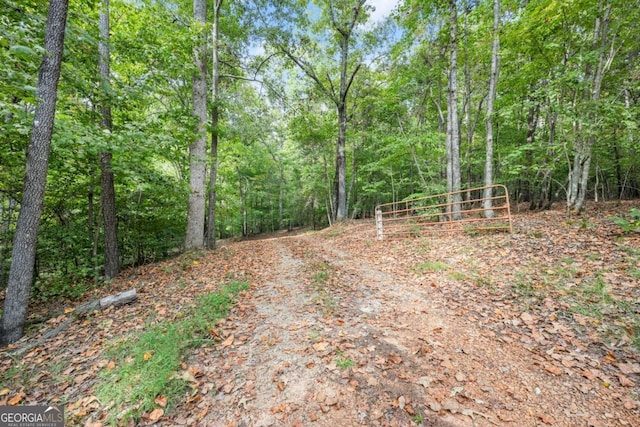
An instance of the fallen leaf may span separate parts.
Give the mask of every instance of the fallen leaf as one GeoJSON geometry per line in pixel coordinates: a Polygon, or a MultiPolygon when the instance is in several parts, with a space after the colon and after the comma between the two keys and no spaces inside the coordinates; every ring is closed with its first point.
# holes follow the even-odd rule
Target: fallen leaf
{"type": "Polygon", "coordinates": [[[26,396],[24,392],[19,392],[17,395],[10,399],[9,399],[8,403],[10,406],[14,406],[16,405],[26,396]]]}
{"type": "Polygon", "coordinates": [[[552,375],[561,375],[562,373],[562,369],[554,365],[550,364],[546,364],[545,363],[544,368],[547,372],[554,374],[552,375]]]}
{"type": "Polygon", "coordinates": [[[523,312],[520,316],[520,317],[524,323],[529,324],[531,324],[532,323],[534,319],[532,315],[531,314],[527,312],[523,312]]]}
{"type": "Polygon", "coordinates": [[[226,338],[224,342],[221,343],[222,347],[227,347],[233,344],[235,338],[233,334],[231,334],[226,338]]]}
{"type": "Polygon", "coordinates": [[[7,395],[10,391],[10,389],[9,388],[5,388],[0,390],[0,396],[2,396],[7,395]]]}
{"type": "Polygon", "coordinates": [[[398,355],[394,354],[390,354],[388,357],[388,360],[397,365],[398,364],[402,363],[402,357],[398,355]]]}
{"type": "Polygon", "coordinates": [[[635,383],[630,379],[624,375],[620,374],[616,374],[616,375],[618,378],[621,386],[626,387],[631,387],[635,386],[635,383]]]}
{"type": "Polygon", "coordinates": [[[620,370],[623,374],[639,374],[640,372],[640,364],[636,363],[620,363],[616,365],[620,370]]]}
{"type": "Polygon", "coordinates": [[[143,355],[144,362],[145,361],[147,361],[151,359],[152,357],[152,353],[148,351],[146,351],[143,355]]]}
{"type": "Polygon", "coordinates": [[[270,409],[270,412],[274,414],[277,413],[281,413],[286,411],[286,406],[284,403],[280,403],[282,404],[274,406],[270,409]]]}
{"type": "Polygon", "coordinates": [[[157,404],[161,407],[166,407],[168,401],[166,396],[164,395],[158,395],[154,400],[156,404],[157,404]]]}
{"type": "Polygon", "coordinates": [[[549,425],[553,425],[555,422],[554,418],[546,414],[541,414],[537,416],[542,422],[549,425]]]}
{"type": "Polygon", "coordinates": [[[582,376],[590,380],[594,380],[598,375],[597,371],[596,371],[592,369],[586,369],[582,371],[582,376]]]}
{"type": "Polygon", "coordinates": [[[573,318],[579,325],[583,326],[586,326],[587,324],[587,318],[577,313],[575,313],[573,314],[573,318]]]}
{"type": "Polygon", "coordinates": [[[320,342],[312,345],[315,351],[319,352],[326,351],[327,349],[327,344],[324,342],[320,342]]]}
{"type": "Polygon", "coordinates": [[[156,408],[150,413],[148,417],[149,421],[154,422],[158,421],[164,414],[164,410],[161,408],[156,408]]]}

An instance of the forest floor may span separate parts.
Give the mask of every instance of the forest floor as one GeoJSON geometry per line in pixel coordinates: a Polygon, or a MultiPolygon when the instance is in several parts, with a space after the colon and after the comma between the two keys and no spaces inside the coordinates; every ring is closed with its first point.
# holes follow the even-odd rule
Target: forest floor
{"type": "Polygon", "coordinates": [[[161,393],[155,399],[158,408],[141,413],[138,424],[165,426],[428,426],[640,426],[640,235],[623,235],[609,218],[629,212],[630,204],[593,205],[584,217],[569,220],[563,210],[514,215],[514,233],[437,235],[378,242],[372,222],[341,224],[319,232],[273,236],[267,239],[224,243],[217,251],[183,255],[179,258],[127,271],[107,289],[100,289],[88,299],[136,287],[140,298],[135,303],[98,312],[74,321],[62,332],[18,357],[13,353],[71,317],[73,312],[58,314],[13,347],[0,352],[0,405],[65,403],[67,425],[100,426],[122,409],[102,400],[95,394],[106,372],[117,367],[109,349],[159,322],[172,322],[201,295],[235,279],[250,283],[249,290],[242,292],[226,317],[211,327],[211,339],[187,352],[176,375],[188,380],[190,386],[170,405],[161,393]]]}

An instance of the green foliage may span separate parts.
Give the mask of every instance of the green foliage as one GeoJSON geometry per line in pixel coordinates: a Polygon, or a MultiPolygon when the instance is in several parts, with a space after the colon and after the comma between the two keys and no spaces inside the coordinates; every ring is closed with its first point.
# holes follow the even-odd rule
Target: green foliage
{"type": "Polygon", "coordinates": [[[418,271],[426,273],[437,273],[448,269],[448,265],[440,261],[425,261],[427,262],[420,263],[417,267],[418,271]]]}
{"type": "Polygon", "coordinates": [[[100,400],[111,412],[107,421],[111,424],[125,424],[131,420],[138,422],[143,412],[148,412],[156,408],[155,398],[162,395],[168,398],[168,410],[174,407],[189,384],[187,379],[179,373],[181,364],[189,349],[209,340],[210,332],[216,321],[226,316],[238,293],[249,288],[248,284],[243,282],[231,282],[221,288],[219,292],[207,294],[200,297],[195,307],[185,313],[182,319],[172,322],[163,322],[148,326],[144,332],[130,336],[116,343],[110,352],[115,362],[115,368],[103,371],[101,381],[96,388],[96,394],[100,400]]]}
{"type": "Polygon", "coordinates": [[[613,217],[612,219],[620,228],[624,233],[636,232],[640,232],[640,210],[637,208],[632,208],[629,212],[629,218],[617,217],[613,217]]]}
{"type": "Polygon", "coordinates": [[[356,363],[348,356],[344,356],[344,352],[338,351],[340,352],[337,352],[336,366],[340,369],[345,370],[351,368],[356,363]]]}

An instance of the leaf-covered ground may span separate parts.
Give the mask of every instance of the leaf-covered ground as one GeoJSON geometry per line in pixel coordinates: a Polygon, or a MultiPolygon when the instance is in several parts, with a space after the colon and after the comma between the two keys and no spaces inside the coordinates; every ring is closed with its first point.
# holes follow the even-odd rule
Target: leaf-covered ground
{"type": "MultiPolygon", "coordinates": [[[[135,402],[117,403],[101,400],[97,392],[120,362],[112,350],[155,325],[181,321],[186,310],[196,304],[198,295],[216,291],[224,282],[247,281],[252,287],[241,295],[227,317],[211,326],[208,338],[188,350],[175,376],[187,385],[177,393],[153,396],[156,408],[139,409],[139,425],[264,426],[346,426],[350,425],[507,426],[640,426],[640,235],[623,235],[609,217],[628,212],[631,205],[589,205],[588,216],[568,219],[564,211],[515,214],[515,233],[476,235],[458,233],[378,242],[371,222],[356,222],[313,233],[290,235],[282,233],[267,239],[226,243],[216,252],[185,255],[177,259],[128,271],[100,295],[136,287],[139,301],[73,320],[65,331],[18,357],[9,349],[0,353],[0,404],[43,404],[59,401],[65,404],[68,425],[100,426],[137,407],[135,402]]],[[[17,345],[21,348],[74,315],[60,313],[17,345]]],[[[138,348],[144,360],[153,357],[154,348],[138,348]]]]}

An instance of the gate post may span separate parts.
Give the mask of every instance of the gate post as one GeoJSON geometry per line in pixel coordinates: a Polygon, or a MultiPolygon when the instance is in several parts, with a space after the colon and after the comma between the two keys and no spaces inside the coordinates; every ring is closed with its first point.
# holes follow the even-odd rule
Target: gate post
{"type": "Polygon", "coordinates": [[[377,239],[380,241],[384,240],[383,239],[383,230],[382,217],[382,213],[381,209],[376,209],[375,215],[377,232],[377,239]]]}

